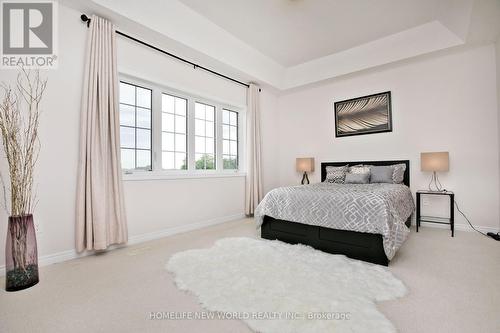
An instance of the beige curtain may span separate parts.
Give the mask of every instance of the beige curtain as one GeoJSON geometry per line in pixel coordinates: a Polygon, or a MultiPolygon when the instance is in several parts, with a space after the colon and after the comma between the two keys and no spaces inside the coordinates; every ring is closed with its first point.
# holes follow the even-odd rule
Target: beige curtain
{"type": "Polygon", "coordinates": [[[91,19],[87,48],[86,62],[81,111],[79,169],[78,173],[76,215],[76,247],[78,252],[85,250],[102,250],[113,244],[126,243],[128,236],[126,218],[124,206],[120,159],[119,141],[118,78],[117,74],[115,29],[112,23],[94,15],[91,19]]]}
{"type": "Polygon", "coordinates": [[[262,196],[261,165],[261,139],[260,116],[259,87],[251,83],[247,95],[247,158],[246,194],[245,213],[250,216],[254,214],[255,209],[261,200],[262,196]]]}

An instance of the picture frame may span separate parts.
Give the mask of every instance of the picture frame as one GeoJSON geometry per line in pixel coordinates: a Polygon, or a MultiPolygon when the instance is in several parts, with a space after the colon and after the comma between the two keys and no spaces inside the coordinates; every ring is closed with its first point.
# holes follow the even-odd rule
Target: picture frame
{"type": "Polygon", "coordinates": [[[382,93],[373,94],[336,102],[334,103],[335,133],[335,137],[340,137],[388,132],[392,132],[392,117],[391,94],[390,90],[382,93]]]}

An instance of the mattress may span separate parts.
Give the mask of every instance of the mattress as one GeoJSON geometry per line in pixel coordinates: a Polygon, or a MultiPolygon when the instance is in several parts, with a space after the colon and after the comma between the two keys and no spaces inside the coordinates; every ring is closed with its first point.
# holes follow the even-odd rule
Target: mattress
{"type": "Polygon", "coordinates": [[[378,234],[382,234],[384,250],[389,261],[407,238],[410,230],[404,223],[411,216],[415,207],[411,191],[406,185],[398,184],[342,184],[321,183],[317,184],[283,187],[270,191],[256,208],[255,220],[259,228],[265,215],[282,220],[336,229],[378,234]]]}

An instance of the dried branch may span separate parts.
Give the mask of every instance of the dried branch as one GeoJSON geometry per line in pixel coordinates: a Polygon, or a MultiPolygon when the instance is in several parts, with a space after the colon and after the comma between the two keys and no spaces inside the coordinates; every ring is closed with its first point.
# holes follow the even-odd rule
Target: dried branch
{"type": "MultiPolygon", "coordinates": [[[[3,140],[3,145],[9,167],[10,191],[10,201],[11,205],[9,215],[20,216],[30,214],[36,202],[36,195],[33,191],[33,179],[35,166],[38,159],[40,148],[39,131],[38,133],[40,114],[40,103],[48,81],[41,79],[39,71],[32,72],[22,68],[17,78],[15,90],[10,85],[2,84],[1,89],[3,96],[0,106],[0,134],[3,140]]],[[[4,200],[6,191],[2,176],[2,184],[4,192],[4,200]]]]}

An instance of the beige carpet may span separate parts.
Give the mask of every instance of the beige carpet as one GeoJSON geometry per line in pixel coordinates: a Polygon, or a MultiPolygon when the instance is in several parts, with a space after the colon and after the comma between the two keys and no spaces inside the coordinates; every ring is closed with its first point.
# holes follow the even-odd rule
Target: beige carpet
{"type": "MultiPolygon", "coordinates": [[[[244,220],[223,224],[138,245],[113,251],[99,256],[93,256],[41,268],[41,282],[30,290],[14,293],[0,292],[0,332],[251,332],[245,324],[237,320],[218,321],[172,320],[149,320],[150,312],[187,311],[203,311],[192,295],[179,291],[173,283],[172,277],[164,268],[170,255],[179,251],[192,248],[209,247],[216,239],[231,236],[257,236],[252,220],[244,220]]],[[[401,249],[389,267],[395,275],[405,282],[410,291],[405,298],[379,304],[379,308],[401,332],[500,332],[500,243],[469,232],[457,232],[455,238],[451,238],[447,230],[425,227],[418,233],[412,232],[409,239],[401,249]]]]}

